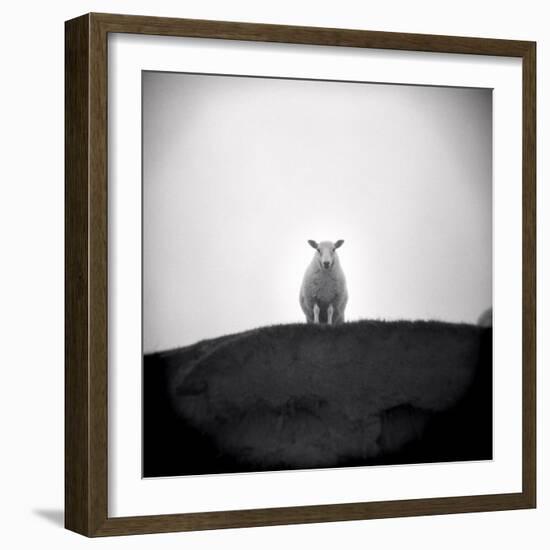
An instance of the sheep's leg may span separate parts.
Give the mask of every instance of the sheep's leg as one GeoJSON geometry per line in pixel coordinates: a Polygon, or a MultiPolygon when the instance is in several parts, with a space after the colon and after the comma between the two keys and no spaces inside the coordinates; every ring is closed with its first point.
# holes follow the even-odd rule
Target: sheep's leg
{"type": "Polygon", "coordinates": [[[314,322],[315,324],[319,324],[319,317],[320,309],[317,303],[315,303],[313,307],[314,318],[314,322]]]}
{"type": "Polygon", "coordinates": [[[331,325],[333,324],[333,317],[334,309],[332,304],[330,304],[327,310],[328,324],[331,325]]]}

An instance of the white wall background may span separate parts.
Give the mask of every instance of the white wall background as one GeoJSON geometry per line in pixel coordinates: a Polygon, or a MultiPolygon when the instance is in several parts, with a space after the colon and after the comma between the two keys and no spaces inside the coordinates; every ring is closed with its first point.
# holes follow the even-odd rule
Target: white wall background
{"type": "Polygon", "coordinates": [[[492,305],[492,103],[490,90],[197,75],[149,72],[143,75],[143,248],[144,352],[150,352],[186,345],[205,339],[269,324],[305,321],[297,299],[303,274],[314,253],[305,241],[346,239],[339,253],[350,295],[345,318],[428,319],[475,323],[482,312],[492,305]]]}
{"type": "Polygon", "coordinates": [[[550,66],[546,55],[550,42],[545,4],[534,0],[510,4],[491,0],[481,3],[471,0],[450,4],[427,0],[413,2],[394,0],[383,3],[282,1],[261,3],[244,0],[188,0],[184,5],[164,0],[126,2],[119,0],[46,3],[23,1],[4,6],[2,44],[3,81],[0,90],[0,133],[4,153],[1,164],[0,235],[3,258],[0,291],[2,341],[4,350],[0,399],[0,431],[2,435],[0,513],[3,518],[0,543],[7,548],[51,547],[56,548],[171,548],[203,548],[228,547],[276,549],[304,545],[330,549],[344,544],[347,548],[382,547],[390,549],[411,548],[461,550],[488,544],[497,549],[547,548],[550,486],[543,463],[548,461],[548,425],[550,414],[544,398],[550,392],[549,379],[544,370],[550,349],[544,338],[550,307],[550,298],[542,284],[549,277],[550,197],[544,185],[548,165],[543,156],[549,145],[550,66]],[[539,465],[539,508],[535,511],[523,511],[251,529],[135,537],[90,541],[61,529],[63,493],[63,21],[89,11],[96,11],[400,31],[538,40],[539,236],[539,465]]]}

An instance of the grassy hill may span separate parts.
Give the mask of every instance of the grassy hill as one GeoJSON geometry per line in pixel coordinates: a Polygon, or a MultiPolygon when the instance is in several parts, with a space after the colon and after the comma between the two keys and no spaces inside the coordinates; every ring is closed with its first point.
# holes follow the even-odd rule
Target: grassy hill
{"type": "Polygon", "coordinates": [[[183,348],[144,356],[144,476],[348,466],[492,458],[492,329],[439,322],[409,322],[359,321],[336,326],[298,324],[271,326],[205,341],[183,348]]]}

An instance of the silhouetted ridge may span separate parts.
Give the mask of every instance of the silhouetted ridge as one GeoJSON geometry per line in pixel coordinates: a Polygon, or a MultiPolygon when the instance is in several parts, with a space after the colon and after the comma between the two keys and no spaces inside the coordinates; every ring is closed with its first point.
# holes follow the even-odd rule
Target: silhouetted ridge
{"type": "Polygon", "coordinates": [[[144,356],[144,472],[145,476],[346,466],[376,464],[491,459],[492,448],[491,329],[471,325],[420,321],[358,321],[336,326],[297,324],[268,326],[197,343],[188,347],[144,356]]]}

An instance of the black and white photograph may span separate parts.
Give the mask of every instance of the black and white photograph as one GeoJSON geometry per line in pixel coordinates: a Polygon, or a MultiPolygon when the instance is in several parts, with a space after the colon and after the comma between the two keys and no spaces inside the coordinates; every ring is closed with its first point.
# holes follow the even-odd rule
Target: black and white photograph
{"type": "Polygon", "coordinates": [[[493,367],[492,362],[493,248],[493,102],[492,89],[166,72],[142,71],[142,476],[156,477],[489,460],[493,459],[493,367]]]}

